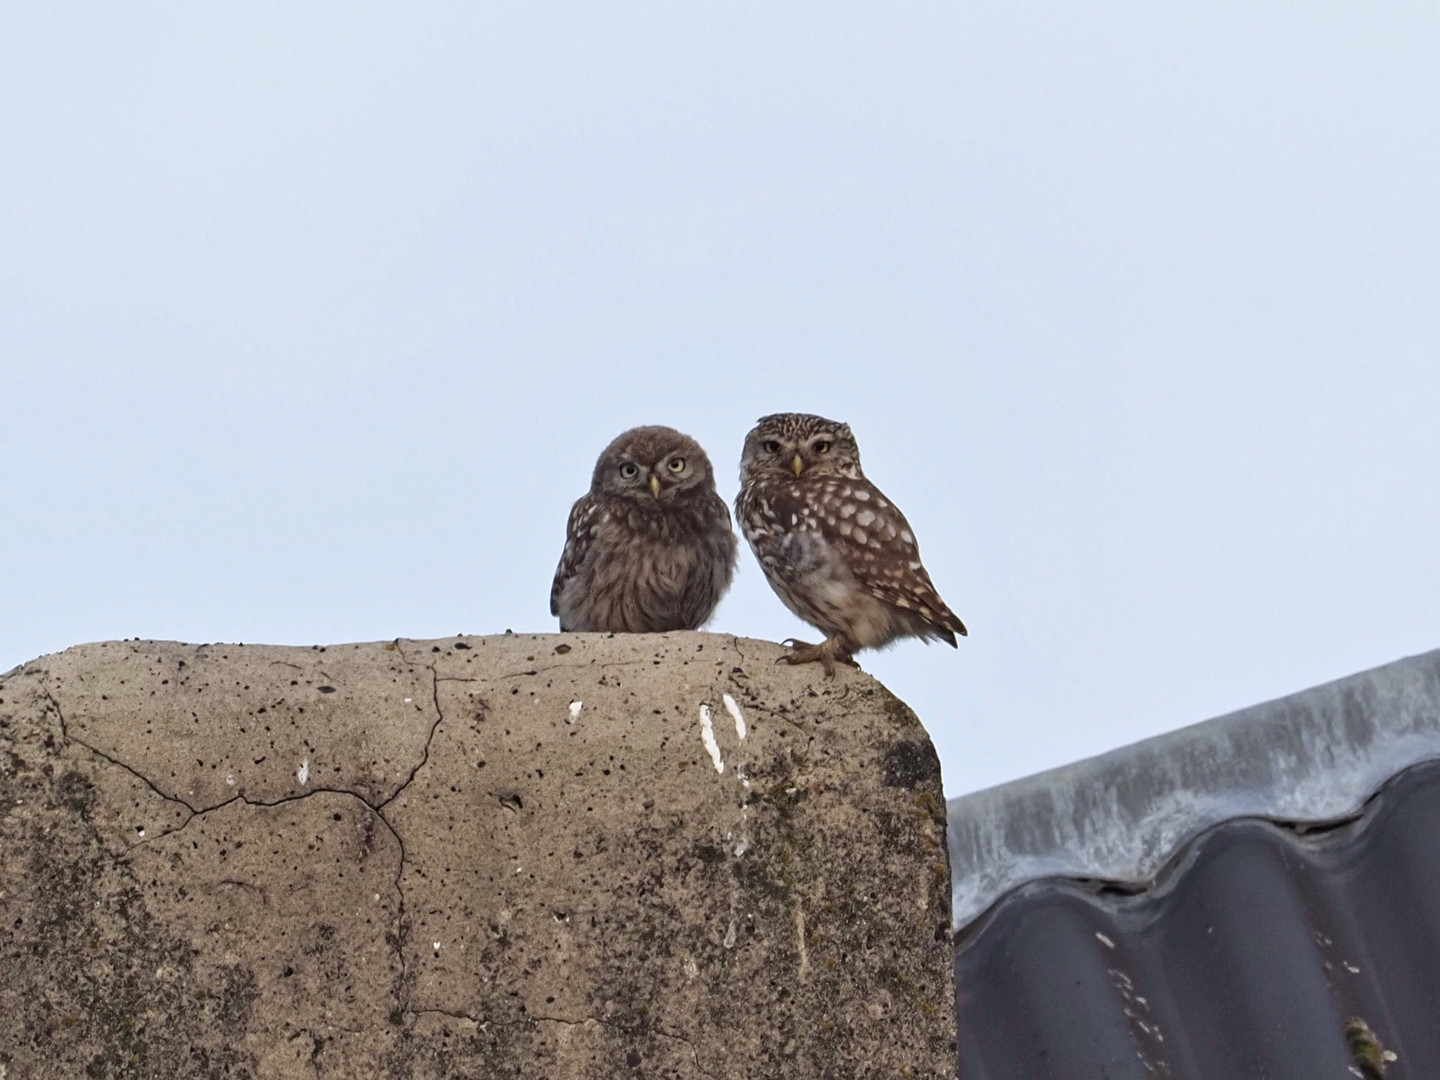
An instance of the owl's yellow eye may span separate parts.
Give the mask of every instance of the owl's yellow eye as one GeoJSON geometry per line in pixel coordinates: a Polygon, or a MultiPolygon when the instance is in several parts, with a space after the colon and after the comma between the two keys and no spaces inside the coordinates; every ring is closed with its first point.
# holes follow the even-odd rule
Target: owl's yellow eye
{"type": "Polygon", "coordinates": [[[781,444],[775,440],[768,440],[763,444],[763,448],[769,453],[775,454],[781,451],[781,444]]]}
{"type": "Polygon", "coordinates": [[[670,459],[668,465],[669,470],[674,473],[679,473],[683,471],[685,467],[685,459],[679,457],[670,459]]]}
{"type": "Polygon", "coordinates": [[[831,448],[832,442],[828,440],[821,440],[812,444],[812,448],[816,453],[823,454],[827,453],[831,448]]]}
{"type": "Polygon", "coordinates": [[[620,466],[619,471],[621,476],[626,479],[633,479],[638,473],[638,468],[634,463],[626,462],[620,466]]]}

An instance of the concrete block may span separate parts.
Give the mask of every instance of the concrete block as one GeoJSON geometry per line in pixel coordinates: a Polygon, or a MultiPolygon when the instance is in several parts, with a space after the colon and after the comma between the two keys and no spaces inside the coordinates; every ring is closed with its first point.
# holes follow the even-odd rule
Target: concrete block
{"type": "Polygon", "coordinates": [[[129,641],[80,646],[0,676],[0,1011],[0,1077],[547,1077],[935,1077],[955,1074],[949,875],[938,759],[914,714],[864,673],[778,666],[779,646],[724,635],[678,633],[659,635],[511,635],[302,648],[129,641]]]}

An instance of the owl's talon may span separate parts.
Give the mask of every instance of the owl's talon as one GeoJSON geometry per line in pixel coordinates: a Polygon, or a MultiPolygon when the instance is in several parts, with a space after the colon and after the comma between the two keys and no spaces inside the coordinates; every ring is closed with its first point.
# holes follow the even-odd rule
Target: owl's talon
{"type": "Polygon", "coordinates": [[[817,645],[799,641],[795,639],[787,639],[784,643],[792,650],[777,659],[777,663],[782,662],[792,666],[806,663],[817,662],[822,664],[827,678],[833,678],[837,662],[858,667],[845,645],[841,644],[839,638],[831,638],[817,645]]]}

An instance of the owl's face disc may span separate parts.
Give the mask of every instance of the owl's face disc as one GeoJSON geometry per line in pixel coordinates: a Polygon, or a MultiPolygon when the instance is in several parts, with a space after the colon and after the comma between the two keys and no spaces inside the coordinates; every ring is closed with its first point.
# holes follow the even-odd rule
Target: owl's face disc
{"type": "Polygon", "coordinates": [[[674,429],[662,426],[647,426],[632,429],[621,434],[600,454],[592,480],[592,491],[629,499],[641,505],[663,506],[696,491],[705,491],[713,486],[711,466],[705,453],[693,439],[674,429]]]}
{"type": "Polygon", "coordinates": [[[742,485],[762,479],[778,479],[793,480],[804,477],[840,477],[856,479],[862,476],[857,444],[848,425],[810,414],[786,413],[762,417],[747,436],[742,456],[741,477],[742,485]]]}

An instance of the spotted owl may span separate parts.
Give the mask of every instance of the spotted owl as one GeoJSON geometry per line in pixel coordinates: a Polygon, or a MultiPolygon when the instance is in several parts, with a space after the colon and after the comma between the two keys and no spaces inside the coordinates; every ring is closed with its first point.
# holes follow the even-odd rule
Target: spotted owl
{"type": "Polygon", "coordinates": [[[569,516],[566,542],[551,588],[550,609],[563,631],[652,632],[697,628],[709,619],[733,579],[738,546],[725,502],[717,493],[710,461],[695,440],[667,426],[644,426],[625,431],[606,447],[596,463],[589,492],[576,501],[569,516]]]}
{"type": "Polygon", "coordinates": [[[773,590],[792,612],[828,636],[819,646],[796,641],[784,659],[793,664],[819,661],[832,674],[836,662],[853,663],[851,656],[860,649],[883,647],[904,636],[943,640],[956,647],[956,634],[967,635],[966,627],[939,596],[921,561],[917,542],[903,514],[862,473],[857,442],[847,425],[808,414],[783,413],[762,417],[746,437],[735,515],[773,590]]]}

